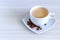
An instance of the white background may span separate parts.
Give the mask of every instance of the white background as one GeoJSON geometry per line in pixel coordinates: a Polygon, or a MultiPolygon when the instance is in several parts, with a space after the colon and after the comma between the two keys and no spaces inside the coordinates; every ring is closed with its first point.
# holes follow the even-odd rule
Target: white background
{"type": "Polygon", "coordinates": [[[60,0],[0,0],[0,40],[60,40],[60,0]],[[40,34],[36,34],[27,29],[24,25],[21,20],[22,20],[22,18],[29,14],[29,11],[31,7],[36,6],[37,5],[41,5],[45,7],[50,11],[48,12],[55,12],[56,14],[56,18],[55,16],[56,22],[56,23],[52,29],[47,32],[40,34]]]}

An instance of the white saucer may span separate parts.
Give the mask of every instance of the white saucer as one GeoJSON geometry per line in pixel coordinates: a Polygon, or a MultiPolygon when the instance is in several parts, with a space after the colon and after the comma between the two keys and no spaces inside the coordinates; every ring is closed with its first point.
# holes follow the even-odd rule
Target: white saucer
{"type": "Polygon", "coordinates": [[[41,25],[43,28],[40,30],[36,30],[36,28],[30,28],[28,24],[27,26],[27,21],[29,21],[29,16],[27,16],[23,18],[22,21],[26,27],[32,31],[33,32],[39,34],[47,31],[54,26],[51,26],[55,23],[55,19],[49,19],[49,20],[46,25],[41,25]]]}

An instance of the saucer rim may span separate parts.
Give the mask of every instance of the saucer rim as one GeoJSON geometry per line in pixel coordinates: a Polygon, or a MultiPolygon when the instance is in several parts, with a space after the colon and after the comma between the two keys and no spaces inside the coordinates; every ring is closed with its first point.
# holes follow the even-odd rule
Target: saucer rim
{"type": "MultiPolygon", "coordinates": [[[[23,24],[26,26],[28,29],[37,34],[40,34],[43,33],[51,29],[54,25],[55,24],[55,21],[54,21],[54,23],[51,25],[51,27],[49,27],[49,28],[41,32],[39,31],[39,33],[35,31],[33,29],[29,27],[29,25],[27,25],[27,23],[26,24],[24,20],[26,20],[26,17],[28,17],[28,16],[25,17],[22,19],[23,24]]],[[[29,19],[29,18],[28,19],[29,19]]],[[[55,19],[54,20],[55,20],[55,19]]]]}

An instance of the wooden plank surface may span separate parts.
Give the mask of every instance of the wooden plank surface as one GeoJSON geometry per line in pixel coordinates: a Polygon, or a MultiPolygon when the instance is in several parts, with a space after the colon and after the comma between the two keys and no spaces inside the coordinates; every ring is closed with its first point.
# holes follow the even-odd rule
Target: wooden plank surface
{"type": "Polygon", "coordinates": [[[5,0],[0,0],[0,40],[60,40],[60,4],[59,6],[60,1],[58,0],[45,0],[47,1],[43,0],[45,1],[42,0],[43,1],[40,0],[38,1],[36,0],[25,0],[27,1],[23,0],[7,0],[3,1],[5,0]],[[40,34],[36,34],[27,29],[24,25],[21,20],[23,20],[21,19],[27,15],[29,15],[29,11],[31,7],[36,5],[40,5],[40,3],[39,2],[40,1],[41,1],[41,6],[42,5],[48,8],[49,12],[55,12],[56,13],[55,18],[56,21],[54,27],[50,30],[44,33],[40,34]],[[36,4],[31,4],[34,2],[36,4]],[[27,3],[28,1],[28,5],[27,3]],[[22,5],[22,3],[23,3],[23,4],[22,5]],[[18,5],[17,6],[17,4],[18,4],[18,5]],[[24,6],[25,5],[27,6],[24,6]]]}

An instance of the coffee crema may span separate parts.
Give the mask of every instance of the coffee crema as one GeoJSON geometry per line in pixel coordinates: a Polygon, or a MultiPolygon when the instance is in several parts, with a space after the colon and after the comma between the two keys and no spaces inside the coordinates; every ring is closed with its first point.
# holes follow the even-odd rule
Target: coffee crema
{"type": "Polygon", "coordinates": [[[48,10],[42,7],[38,8],[37,8],[32,11],[32,15],[37,18],[43,18],[47,16],[48,14],[48,10]]]}

